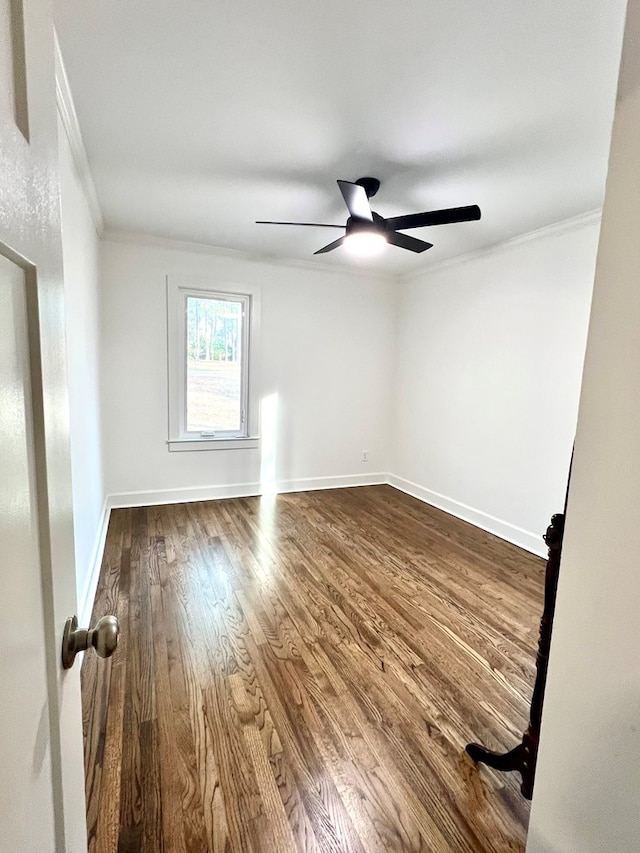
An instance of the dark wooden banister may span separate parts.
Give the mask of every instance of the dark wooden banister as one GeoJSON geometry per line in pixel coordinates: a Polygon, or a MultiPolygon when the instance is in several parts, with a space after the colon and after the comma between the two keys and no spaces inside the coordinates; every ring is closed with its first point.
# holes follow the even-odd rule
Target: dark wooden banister
{"type": "Polygon", "coordinates": [[[536,661],[536,675],[530,709],[529,724],[523,735],[521,743],[507,753],[498,753],[488,750],[476,743],[467,744],[466,751],[475,763],[482,763],[501,771],[518,771],[522,776],[521,792],[526,799],[532,799],[537,759],[541,722],[545,691],[560,564],[569,486],[568,484],[565,498],[564,513],[554,514],[543,538],[548,548],[548,557],[546,566],[543,613],[540,624],[539,640],[536,661]]]}
{"type": "Polygon", "coordinates": [[[506,753],[497,753],[490,751],[475,743],[468,744],[465,749],[474,762],[481,762],[501,771],[519,771],[522,777],[521,792],[528,799],[532,798],[543,705],[559,570],[565,515],[556,513],[552,518],[544,538],[549,550],[545,576],[545,589],[543,615],[541,619],[538,651],[536,661],[536,676],[530,710],[530,720],[521,742],[518,746],[506,753]]]}

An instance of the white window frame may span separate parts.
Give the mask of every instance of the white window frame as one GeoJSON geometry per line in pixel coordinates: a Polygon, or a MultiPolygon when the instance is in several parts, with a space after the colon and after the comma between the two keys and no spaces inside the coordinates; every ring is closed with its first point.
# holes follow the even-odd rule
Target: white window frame
{"type": "Polygon", "coordinates": [[[260,294],[257,288],[226,283],[218,283],[186,276],[167,276],[167,344],[168,366],[168,450],[173,451],[246,449],[253,449],[259,447],[259,437],[257,433],[257,354],[259,335],[260,294]],[[189,297],[239,301],[243,306],[242,343],[242,368],[241,399],[242,422],[240,431],[195,432],[187,429],[187,363],[186,338],[187,301],[189,297]]]}

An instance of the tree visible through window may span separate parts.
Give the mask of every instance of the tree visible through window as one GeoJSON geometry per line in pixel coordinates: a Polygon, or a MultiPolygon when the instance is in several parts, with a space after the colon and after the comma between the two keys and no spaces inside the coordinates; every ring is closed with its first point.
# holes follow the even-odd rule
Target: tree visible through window
{"type": "Polygon", "coordinates": [[[245,356],[243,350],[246,297],[232,298],[186,296],[186,427],[188,432],[243,433],[245,425],[245,398],[243,360],[245,356]]]}

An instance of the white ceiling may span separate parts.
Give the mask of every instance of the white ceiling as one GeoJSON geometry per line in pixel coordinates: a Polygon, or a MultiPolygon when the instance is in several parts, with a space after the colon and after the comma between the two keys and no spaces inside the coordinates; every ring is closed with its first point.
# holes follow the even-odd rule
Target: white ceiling
{"type": "MultiPolygon", "coordinates": [[[[400,272],[474,250],[598,207],[602,201],[625,3],[620,0],[220,0],[56,0],[56,26],[106,226],[284,258],[312,260],[314,251],[340,234],[332,229],[255,225],[255,218],[344,223],[347,214],[335,180],[374,175],[383,182],[372,207],[384,216],[476,203],[482,207],[482,221],[411,231],[436,245],[422,256],[389,246],[375,268],[400,272]]],[[[339,249],[318,263],[355,264],[339,249]]]]}

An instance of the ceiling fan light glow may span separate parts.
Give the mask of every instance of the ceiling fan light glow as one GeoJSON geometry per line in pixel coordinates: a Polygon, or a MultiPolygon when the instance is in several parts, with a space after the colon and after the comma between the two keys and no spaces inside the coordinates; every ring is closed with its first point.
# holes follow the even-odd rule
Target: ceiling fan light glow
{"type": "Polygon", "coordinates": [[[373,257],[381,254],[387,244],[387,240],[385,235],[379,231],[365,230],[359,230],[347,235],[344,241],[343,245],[346,251],[353,256],[362,257],[373,257]]]}

